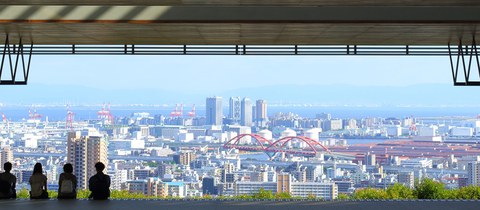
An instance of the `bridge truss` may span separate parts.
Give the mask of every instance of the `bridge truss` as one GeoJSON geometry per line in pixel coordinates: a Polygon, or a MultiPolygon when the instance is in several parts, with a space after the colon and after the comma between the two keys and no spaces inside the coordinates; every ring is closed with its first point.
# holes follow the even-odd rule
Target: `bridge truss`
{"type": "Polygon", "coordinates": [[[315,156],[321,153],[332,155],[334,154],[326,147],[319,142],[310,138],[302,136],[290,136],[281,138],[274,142],[272,142],[256,134],[242,134],[233,138],[224,144],[224,148],[232,149],[236,149],[244,151],[260,151],[264,152],[271,157],[274,156],[270,154],[282,153],[298,155],[309,156],[315,156]],[[288,144],[297,141],[306,145],[305,147],[301,147],[293,148],[288,144]],[[242,144],[242,142],[247,136],[253,139],[249,144],[242,144]]]}

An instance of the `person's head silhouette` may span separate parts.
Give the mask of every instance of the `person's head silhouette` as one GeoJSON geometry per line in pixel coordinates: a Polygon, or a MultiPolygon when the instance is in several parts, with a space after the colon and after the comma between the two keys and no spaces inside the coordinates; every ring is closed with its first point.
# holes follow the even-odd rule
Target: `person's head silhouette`
{"type": "Polygon", "coordinates": [[[73,168],[72,164],[68,163],[63,166],[63,171],[66,173],[73,173],[73,168]]]}
{"type": "Polygon", "coordinates": [[[41,174],[43,173],[42,164],[40,163],[36,163],[34,166],[33,174],[37,174],[37,173],[41,174]]]}
{"type": "Polygon", "coordinates": [[[5,171],[5,172],[10,173],[10,172],[12,168],[12,164],[9,162],[5,162],[3,166],[3,167],[5,171]]]}
{"type": "Polygon", "coordinates": [[[97,173],[103,172],[104,168],[105,170],[105,165],[101,162],[97,162],[95,165],[95,166],[97,173]]]}

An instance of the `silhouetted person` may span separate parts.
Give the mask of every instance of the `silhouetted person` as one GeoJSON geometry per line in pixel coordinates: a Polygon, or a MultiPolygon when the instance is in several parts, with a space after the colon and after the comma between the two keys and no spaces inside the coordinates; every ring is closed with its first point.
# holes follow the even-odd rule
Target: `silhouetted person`
{"type": "Polygon", "coordinates": [[[5,172],[4,173],[0,173],[0,199],[9,199],[11,198],[15,199],[16,197],[16,177],[12,174],[10,172],[12,168],[12,164],[10,162],[6,162],[3,166],[5,172]]]}
{"type": "Polygon", "coordinates": [[[63,170],[64,172],[60,174],[59,180],[58,199],[76,199],[77,193],[77,177],[71,173],[73,173],[73,168],[72,164],[68,163],[63,166],[63,170]]]}
{"type": "Polygon", "coordinates": [[[89,179],[89,189],[91,192],[89,198],[93,198],[95,200],[105,200],[109,198],[110,196],[110,188],[111,180],[109,176],[103,173],[104,168],[105,170],[105,166],[103,163],[99,162],[95,164],[95,166],[97,173],[89,179]]]}
{"type": "Polygon", "coordinates": [[[36,163],[34,166],[33,174],[30,178],[29,182],[31,186],[30,197],[32,199],[48,199],[47,184],[47,178],[43,173],[43,171],[41,163],[36,163]]]}

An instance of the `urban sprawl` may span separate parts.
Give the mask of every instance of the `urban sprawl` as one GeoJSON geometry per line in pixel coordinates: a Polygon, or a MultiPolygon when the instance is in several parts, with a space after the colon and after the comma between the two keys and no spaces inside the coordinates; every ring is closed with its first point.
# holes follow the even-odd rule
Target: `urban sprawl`
{"type": "Polygon", "coordinates": [[[359,119],[339,119],[319,109],[315,118],[306,118],[293,113],[275,113],[267,116],[267,101],[235,97],[229,98],[228,103],[220,97],[208,97],[204,114],[197,114],[194,108],[185,114],[182,107],[177,106],[169,115],[152,115],[146,112],[137,112],[127,116],[114,116],[109,107],[103,106],[94,120],[75,120],[74,109],[68,108],[64,121],[50,122],[34,110],[26,120],[10,121],[4,113],[0,127],[1,166],[6,162],[14,163],[12,172],[17,178],[17,189],[29,188],[28,180],[32,174],[33,166],[38,162],[43,165],[48,181],[48,190],[58,190],[58,178],[64,164],[71,163],[78,180],[78,189],[88,189],[88,178],[96,173],[94,164],[98,162],[106,163],[105,173],[111,176],[111,189],[157,197],[180,197],[253,195],[262,189],[277,193],[287,193],[299,197],[313,196],[327,200],[335,199],[341,194],[353,194],[355,190],[368,187],[384,189],[397,183],[413,188],[422,179],[427,178],[442,182],[449,190],[471,185],[480,185],[480,120],[475,116],[426,117],[418,118],[407,116],[400,118],[386,117],[371,117],[359,119]]]}

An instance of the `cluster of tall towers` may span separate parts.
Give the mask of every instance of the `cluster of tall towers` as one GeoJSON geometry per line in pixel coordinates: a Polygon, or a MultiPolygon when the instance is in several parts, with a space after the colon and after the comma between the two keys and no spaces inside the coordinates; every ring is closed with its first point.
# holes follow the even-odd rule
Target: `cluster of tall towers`
{"type": "MultiPolygon", "coordinates": [[[[242,99],[239,97],[230,97],[229,102],[229,109],[228,118],[227,118],[230,122],[237,123],[243,126],[253,126],[255,121],[259,126],[264,126],[267,121],[267,104],[266,100],[261,99],[256,101],[255,106],[253,106],[251,98],[245,97],[242,99]]],[[[222,97],[216,97],[208,97],[206,100],[206,125],[223,125],[223,104],[222,97]]]]}

